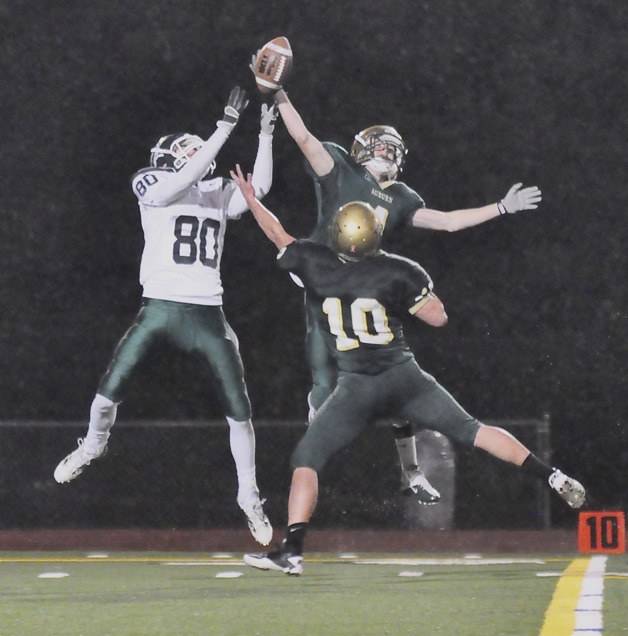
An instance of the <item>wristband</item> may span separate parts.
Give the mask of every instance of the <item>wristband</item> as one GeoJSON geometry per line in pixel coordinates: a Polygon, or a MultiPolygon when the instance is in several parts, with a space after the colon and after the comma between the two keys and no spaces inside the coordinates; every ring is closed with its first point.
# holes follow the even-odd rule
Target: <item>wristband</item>
{"type": "Polygon", "coordinates": [[[507,213],[507,211],[505,207],[501,201],[497,203],[498,210],[500,215],[503,215],[507,213]]]}
{"type": "Polygon", "coordinates": [[[277,105],[284,103],[286,103],[289,101],[287,95],[287,94],[281,87],[275,94],[274,99],[277,105]]]}

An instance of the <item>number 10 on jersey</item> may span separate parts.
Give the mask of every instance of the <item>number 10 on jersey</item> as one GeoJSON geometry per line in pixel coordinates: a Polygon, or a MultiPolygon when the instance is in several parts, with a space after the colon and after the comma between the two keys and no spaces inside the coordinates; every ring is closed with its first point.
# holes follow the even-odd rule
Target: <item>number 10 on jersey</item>
{"type": "Polygon", "coordinates": [[[388,319],[385,308],[376,299],[366,298],[357,298],[351,304],[349,309],[351,326],[356,338],[349,337],[345,329],[342,304],[339,298],[327,297],[322,304],[323,311],[327,316],[331,333],[336,337],[336,346],[339,351],[346,351],[359,347],[361,343],[379,345],[385,345],[392,341],[394,336],[388,325],[388,319]],[[370,333],[368,328],[367,317],[370,313],[375,333],[370,333]]]}

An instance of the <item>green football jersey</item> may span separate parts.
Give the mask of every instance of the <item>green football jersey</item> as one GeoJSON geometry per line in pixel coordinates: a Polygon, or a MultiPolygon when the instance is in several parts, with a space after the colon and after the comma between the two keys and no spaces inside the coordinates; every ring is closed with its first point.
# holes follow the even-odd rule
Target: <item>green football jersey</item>
{"type": "Polygon", "coordinates": [[[307,240],[290,243],[280,254],[278,261],[280,267],[296,274],[303,283],[314,319],[321,329],[328,351],[336,359],[339,370],[358,373],[375,374],[413,358],[404,336],[401,318],[414,311],[432,289],[432,282],[426,271],[417,263],[406,258],[382,252],[358,261],[344,261],[329,247],[307,240]]]}
{"type": "Polygon", "coordinates": [[[322,143],[334,160],[334,166],[330,173],[322,177],[316,176],[307,162],[306,167],[314,180],[317,203],[317,224],[309,239],[329,245],[329,225],[338,209],[343,205],[352,201],[361,201],[370,204],[375,210],[384,227],[384,237],[395,232],[408,224],[417,209],[425,207],[425,203],[417,193],[402,182],[392,181],[381,184],[362,166],[356,163],[344,149],[335,143],[326,142],[322,143]]]}

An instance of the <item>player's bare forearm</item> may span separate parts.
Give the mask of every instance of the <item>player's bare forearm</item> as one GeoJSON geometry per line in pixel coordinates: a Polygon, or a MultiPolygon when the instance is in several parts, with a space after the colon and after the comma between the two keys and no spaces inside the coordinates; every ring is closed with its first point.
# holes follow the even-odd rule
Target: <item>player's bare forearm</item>
{"type": "Polygon", "coordinates": [[[477,225],[501,215],[516,213],[520,211],[537,209],[542,199],[542,194],[538,186],[530,186],[522,189],[522,183],[515,183],[509,190],[505,197],[496,203],[477,208],[462,209],[449,212],[444,212],[423,208],[416,211],[412,219],[412,226],[428,229],[448,231],[452,232],[477,225]]]}
{"type": "Polygon", "coordinates": [[[287,233],[275,215],[266,208],[255,196],[252,200],[248,201],[250,209],[258,224],[268,239],[274,243],[279,251],[295,240],[292,236],[287,233]]]}
{"type": "Polygon", "coordinates": [[[296,240],[285,231],[282,225],[275,215],[256,197],[254,188],[252,184],[252,178],[250,172],[245,178],[238,163],[235,170],[230,172],[231,177],[239,188],[247,204],[258,224],[268,239],[272,241],[276,246],[279,251],[296,240]]]}
{"type": "Polygon", "coordinates": [[[433,293],[429,293],[425,298],[425,302],[421,303],[414,314],[418,318],[429,325],[435,327],[442,327],[447,324],[448,318],[442,301],[433,293]]]}
{"type": "Polygon", "coordinates": [[[452,232],[483,223],[500,215],[499,210],[496,203],[481,207],[455,210],[449,212],[445,212],[426,208],[421,208],[416,211],[412,219],[412,226],[418,228],[452,232]]]}
{"type": "Polygon", "coordinates": [[[320,141],[313,135],[309,131],[305,125],[300,115],[289,100],[287,95],[282,88],[275,94],[275,100],[285,126],[291,136],[295,141],[312,167],[315,173],[319,176],[323,176],[329,173],[332,169],[334,165],[333,159],[320,141]]]}
{"type": "Polygon", "coordinates": [[[278,108],[285,126],[292,138],[301,146],[305,141],[308,135],[310,134],[301,117],[292,104],[284,90],[282,89],[275,94],[275,102],[278,108]]]}

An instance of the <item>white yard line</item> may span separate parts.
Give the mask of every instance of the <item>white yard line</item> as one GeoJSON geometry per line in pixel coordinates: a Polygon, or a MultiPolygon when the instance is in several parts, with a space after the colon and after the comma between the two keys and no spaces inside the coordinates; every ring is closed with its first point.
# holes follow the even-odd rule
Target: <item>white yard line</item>
{"type": "Polygon", "coordinates": [[[603,633],[603,617],[602,613],[604,581],[607,560],[607,556],[595,556],[589,559],[583,558],[576,559],[565,569],[556,586],[552,600],[546,612],[543,627],[539,636],[554,636],[558,634],[573,634],[574,636],[599,635],[603,633]]]}

